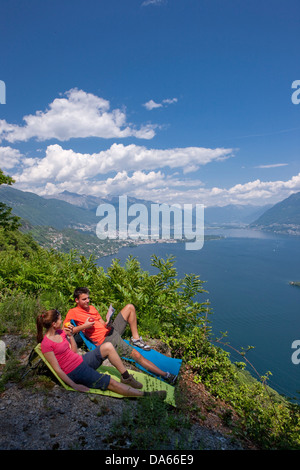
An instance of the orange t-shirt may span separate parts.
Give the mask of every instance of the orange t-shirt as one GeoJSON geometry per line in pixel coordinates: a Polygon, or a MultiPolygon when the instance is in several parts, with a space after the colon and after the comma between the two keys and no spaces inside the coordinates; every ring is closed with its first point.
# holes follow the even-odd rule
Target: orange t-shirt
{"type": "Polygon", "coordinates": [[[111,328],[108,328],[100,322],[102,318],[96,308],[89,304],[89,310],[87,311],[78,306],[69,310],[64,321],[65,324],[67,321],[74,320],[78,327],[85,323],[88,318],[93,318],[95,321],[94,325],[81,331],[94,343],[98,345],[102,343],[109,332],[111,328]]]}

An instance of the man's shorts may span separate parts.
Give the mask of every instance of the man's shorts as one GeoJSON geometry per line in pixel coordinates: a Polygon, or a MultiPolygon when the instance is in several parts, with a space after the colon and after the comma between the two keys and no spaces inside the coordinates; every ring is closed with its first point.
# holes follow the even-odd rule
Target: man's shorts
{"type": "Polygon", "coordinates": [[[131,357],[131,354],[134,349],[131,345],[127,344],[121,337],[125,330],[128,324],[126,320],[125,320],[122,315],[120,311],[112,324],[112,328],[108,334],[105,338],[103,342],[111,342],[120,356],[123,357],[131,357]]]}

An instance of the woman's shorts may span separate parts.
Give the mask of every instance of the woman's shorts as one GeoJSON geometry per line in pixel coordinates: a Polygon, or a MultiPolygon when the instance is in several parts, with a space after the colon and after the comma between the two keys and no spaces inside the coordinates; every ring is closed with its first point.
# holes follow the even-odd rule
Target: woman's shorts
{"type": "Polygon", "coordinates": [[[110,380],[110,376],[107,374],[103,374],[95,370],[102,364],[103,360],[100,350],[99,346],[94,349],[95,350],[90,351],[83,355],[83,361],[81,364],[68,374],[68,377],[76,383],[78,384],[82,384],[90,388],[97,388],[105,391],[109,384],[110,380]]]}
{"type": "Polygon", "coordinates": [[[109,333],[105,338],[103,342],[111,342],[120,356],[123,357],[131,357],[131,354],[134,349],[131,345],[127,344],[122,338],[121,336],[124,332],[128,324],[126,320],[125,320],[120,312],[116,317],[113,323],[112,322],[112,327],[109,333]]]}

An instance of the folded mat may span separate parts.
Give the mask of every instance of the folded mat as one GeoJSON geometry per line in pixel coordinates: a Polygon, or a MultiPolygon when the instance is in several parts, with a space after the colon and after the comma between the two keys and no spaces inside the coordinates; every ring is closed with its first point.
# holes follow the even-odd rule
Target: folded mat
{"type": "MultiPolygon", "coordinates": [[[[135,378],[137,380],[143,384],[143,391],[166,390],[167,394],[165,401],[171,405],[175,406],[174,387],[153,377],[149,377],[149,376],[141,372],[133,371],[129,371],[135,378]]],[[[68,390],[75,391],[73,388],[68,385],[60,378],[46,359],[41,350],[40,343],[34,349],[40,358],[41,358],[64,388],[68,390]]],[[[110,375],[113,379],[120,382],[121,375],[118,370],[113,367],[101,365],[97,370],[101,373],[106,373],[110,375]]],[[[89,389],[86,393],[91,393],[109,396],[117,398],[125,398],[124,396],[109,390],[103,391],[99,389],[89,389]]]]}
{"type": "MultiPolygon", "coordinates": [[[[175,375],[178,375],[182,363],[181,359],[172,358],[164,355],[153,349],[149,351],[145,351],[144,349],[138,347],[134,347],[141,355],[147,359],[152,362],[159,368],[164,371],[167,371],[175,375]]],[[[155,377],[159,380],[164,380],[161,378],[147,370],[134,360],[133,358],[124,357],[121,359],[124,359],[134,363],[135,366],[141,370],[155,377]]],[[[82,339],[89,350],[93,350],[96,346],[86,337],[81,330],[79,333],[82,339]]],[[[76,326],[75,320],[71,320],[72,324],[76,326]]],[[[128,340],[123,340],[128,344],[130,344],[128,340]]]]}

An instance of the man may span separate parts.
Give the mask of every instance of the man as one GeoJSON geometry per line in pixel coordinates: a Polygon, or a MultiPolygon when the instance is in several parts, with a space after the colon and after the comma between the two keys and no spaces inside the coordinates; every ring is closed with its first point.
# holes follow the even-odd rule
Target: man
{"type": "Polygon", "coordinates": [[[77,326],[73,328],[74,335],[83,329],[85,334],[95,345],[100,345],[106,342],[111,342],[120,356],[134,359],[137,362],[143,367],[153,373],[162,377],[169,383],[174,384],[177,377],[167,371],[163,371],[154,364],[139,353],[133,346],[138,346],[145,350],[150,350],[150,346],[146,345],[138,333],[137,322],[137,318],[135,308],[132,304],[127,304],[116,317],[111,326],[108,325],[108,321],[104,321],[96,308],[89,304],[90,300],[90,293],[88,288],[84,287],[75,288],[74,295],[74,299],[77,305],[68,311],[64,323],[74,320],[77,326]],[[128,324],[132,333],[131,344],[127,344],[121,337],[124,332],[128,324]]]}

